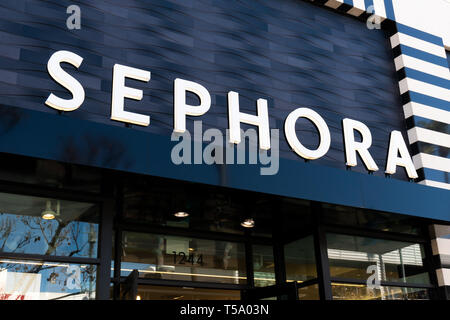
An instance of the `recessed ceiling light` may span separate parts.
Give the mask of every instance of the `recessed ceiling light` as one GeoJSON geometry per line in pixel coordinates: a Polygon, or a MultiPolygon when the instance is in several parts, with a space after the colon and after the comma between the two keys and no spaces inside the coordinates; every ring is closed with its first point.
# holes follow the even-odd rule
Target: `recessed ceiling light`
{"type": "Polygon", "coordinates": [[[241,221],[241,226],[248,228],[251,228],[255,226],[255,223],[253,219],[251,218],[247,218],[249,219],[245,219],[242,223],[241,221]]]}
{"type": "Polygon", "coordinates": [[[51,201],[47,200],[49,201],[46,201],[46,206],[45,210],[41,213],[41,217],[46,220],[50,220],[55,219],[56,214],[51,208],[51,201]]]}
{"type": "Polygon", "coordinates": [[[55,216],[53,212],[51,211],[45,211],[43,212],[41,217],[46,220],[51,220],[55,218],[55,216]]]}
{"type": "Polygon", "coordinates": [[[187,217],[190,215],[186,212],[179,211],[181,212],[177,212],[173,215],[176,217],[182,218],[187,217]]]}

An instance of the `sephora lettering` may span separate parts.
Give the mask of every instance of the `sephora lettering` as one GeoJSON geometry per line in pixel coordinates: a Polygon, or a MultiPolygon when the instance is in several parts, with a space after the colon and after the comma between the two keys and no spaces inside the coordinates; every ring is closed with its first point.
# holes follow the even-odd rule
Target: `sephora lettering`
{"type": "MultiPolygon", "coordinates": [[[[326,154],[330,148],[331,140],[329,128],[323,118],[316,112],[309,108],[297,108],[288,115],[285,121],[284,130],[287,141],[294,152],[302,158],[310,160],[318,159],[326,154]],[[299,118],[304,118],[310,121],[315,125],[320,141],[319,146],[313,150],[306,148],[296,136],[295,125],[299,118]]],[[[150,116],[136,113],[125,110],[125,98],[137,100],[141,100],[143,96],[142,90],[125,86],[125,79],[129,78],[145,82],[149,82],[152,74],[148,71],[117,64],[115,64],[113,70],[111,116],[112,120],[143,126],[150,126],[150,116]]],[[[85,97],[84,89],[78,81],[62,69],[61,63],[68,63],[79,69],[84,59],[71,51],[58,51],[51,56],[47,66],[50,76],[72,94],[72,99],[62,99],[51,93],[45,103],[49,107],[62,111],[68,112],[76,110],[83,104],[85,97]]],[[[208,112],[211,107],[211,96],[205,87],[197,83],[181,79],[174,79],[174,132],[182,133],[186,131],[186,116],[199,117],[208,112]],[[186,101],[186,96],[188,92],[195,94],[201,102],[197,105],[189,105],[186,101]]],[[[258,132],[259,149],[269,150],[271,146],[268,107],[267,99],[257,99],[257,115],[240,112],[238,92],[229,91],[228,99],[229,142],[238,145],[241,141],[241,123],[257,126],[258,132]]],[[[369,152],[372,142],[371,132],[366,125],[358,121],[350,119],[343,119],[342,126],[345,144],[346,163],[348,167],[356,166],[358,153],[368,171],[378,171],[379,169],[369,152]],[[358,142],[355,138],[355,130],[361,135],[362,139],[358,142]]],[[[409,178],[414,179],[418,176],[402,135],[399,131],[391,131],[385,173],[390,175],[395,173],[398,166],[405,168],[409,178]]]]}

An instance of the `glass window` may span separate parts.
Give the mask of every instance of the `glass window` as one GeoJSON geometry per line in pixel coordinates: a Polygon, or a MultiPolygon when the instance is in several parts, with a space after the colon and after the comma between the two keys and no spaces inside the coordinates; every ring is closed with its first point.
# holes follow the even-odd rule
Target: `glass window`
{"type": "Polygon", "coordinates": [[[0,252],[34,254],[57,256],[83,257],[96,258],[98,245],[98,225],[99,209],[97,204],[78,202],[5,193],[0,193],[0,252]]]}
{"type": "Polygon", "coordinates": [[[273,247],[265,245],[253,245],[253,257],[254,279],[254,283],[256,287],[270,286],[275,284],[275,273],[274,264],[273,247]]]}
{"type": "Polygon", "coordinates": [[[315,257],[313,237],[312,235],[290,243],[285,245],[284,249],[286,272],[287,281],[297,281],[300,283],[304,281],[312,279],[317,278],[317,274],[315,257]]]}
{"type": "Polygon", "coordinates": [[[302,287],[298,289],[298,299],[301,300],[320,300],[318,284],[314,284],[308,286],[302,287]]]}
{"type": "Polygon", "coordinates": [[[332,292],[334,300],[430,300],[430,294],[429,289],[415,288],[391,287],[385,286],[381,286],[377,288],[372,288],[365,285],[338,283],[332,283],[332,292]]]}
{"type": "Polygon", "coordinates": [[[0,180],[5,181],[11,181],[16,182],[56,188],[62,188],[68,190],[76,190],[86,192],[99,193],[104,177],[103,170],[98,168],[59,162],[51,160],[33,158],[5,153],[0,153],[0,180]]]}
{"type": "Polygon", "coordinates": [[[128,232],[123,232],[123,252],[121,266],[121,275],[125,276],[135,269],[139,270],[139,276],[145,278],[176,280],[241,284],[245,284],[247,279],[246,273],[244,244],[240,243],[200,239],[195,238],[128,232]]]}
{"type": "Polygon", "coordinates": [[[91,265],[30,261],[19,261],[3,259],[0,262],[0,300],[78,300],[95,299],[96,279],[96,266],[91,265]]]}
{"type": "MultiPolygon", "coordinates": [[[[313,217],[311,205],[310,201],[297,199],[285,198],[281,198],[277,204],[277,212],[276,219],[282,219],[282,234],[288,237],[294,235],[308,233],[313,227],[313,217]]],[[[274,221],[275,224],[278,221],[274,221]]]]}
{"type": "Polygon", "coordinates": [[[253,236],[271,237],[273,227],[272,216],[275,206],[274,199],[268,196],[250,192],[236,191],[217,187],[185,182],[165,180],[160,180],[156,178],[146,179],[138,177],[129,182],[125,183],[123,212],[125,219],[153,225],[204,231],[208,231],[243,235],[245,231],[250,232],[253,236]],[[249,229],[245,228],[240,224],[247,218],[253,218],[255,222],[254,228],[249,229]]]}
{"type": "Polygon", "coordinates": [[[423,222],[419,219],[407,216],[370,210],[327,204],[323,203],[322,205],[322,222],[326,224],[349,226],[358,227],[380,231],[418,235],[422,234],[422,228],[423,222]]]}
{"type": "Polygon", "coordinates": [[[429,275],[423,265],[424,255],[423,247],[421,244],[363,237],[335,234],[331,233],[327,235],[329,265],[331,277],[369,280],[369,277],[383,281],[426,284],[430,283],[429,275]]]}
{"type": "Polygon", "coordinates": [[[140,285],[138,288],[137,300],[142,300],[240,300],[240,290],[213,289],[205,288],[181,287],[157,286],[151,285],[140,285]]]}
{"type": "Polygon", "coordinates": [[[210,186],[206,188],[198,184],[178,182],[175,183],[167,180],[147,179],[137,178],[126,185],[124,192],[124,215],[126,219],[162,226],[228,233],[243,234],[245,229],[240,225],[240,213],[245,211],[243,203],[236,197],[231,197],[229,192],[222,192],[218,189],[210,186]],[[187,213],[188,216],[177,216],[178,212],[187,213]]]}

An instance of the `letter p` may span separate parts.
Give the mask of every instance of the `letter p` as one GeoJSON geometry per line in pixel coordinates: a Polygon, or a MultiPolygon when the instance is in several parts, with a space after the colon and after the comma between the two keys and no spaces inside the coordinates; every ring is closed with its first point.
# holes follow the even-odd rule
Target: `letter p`
{"type": "Polygon", "coordinates": [[[206,113],[209,109],[211,105],[211,98],[209,93],[207,89],[201,85],[197,83],[177,78],[174,83],[174,132],[182,133],[186,131],[186,115],[196,116],[200,116],[206,113]],[[196,106],[186,104],[186,92],[189,91],[197,95],[200,101],[200,105],[196,106]]]}

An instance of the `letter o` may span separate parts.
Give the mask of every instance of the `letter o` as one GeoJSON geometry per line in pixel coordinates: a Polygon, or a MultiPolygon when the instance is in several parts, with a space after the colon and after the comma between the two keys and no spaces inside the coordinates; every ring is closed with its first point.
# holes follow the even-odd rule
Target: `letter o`
{"type": "Polygon", "coordinates": [[[330,147],[331,139],[329,128],[323,118],[316,112],[308,108],[298,108],[290,113],[285,122],[284,128],[287,141],[291,148],[300,156],[305,159],[313,160],[321,157],[327,153],[330,147]],[[315,150],[311,150],[303,146],[298,139],[295,130],[295,124],[299,118],[305,118],[311,121],[316,127],[319,133],[320,141],[318,148],[315,150]]]}

